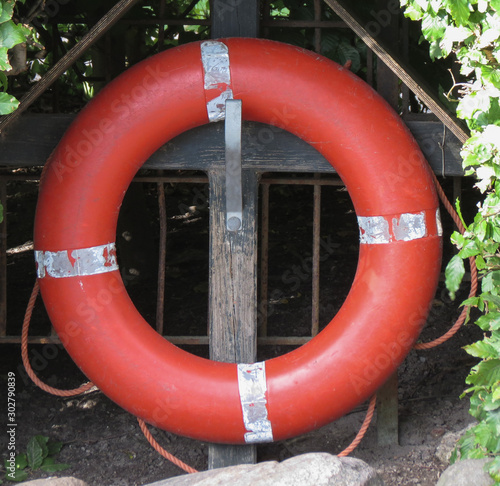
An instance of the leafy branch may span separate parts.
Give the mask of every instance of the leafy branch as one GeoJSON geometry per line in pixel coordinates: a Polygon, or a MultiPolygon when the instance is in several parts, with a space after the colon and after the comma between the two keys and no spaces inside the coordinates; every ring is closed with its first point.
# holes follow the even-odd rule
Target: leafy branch
{"type": "Polygon", "coordinates": [[[476,177],[475,184],[481,195],[477,213],[463,235],[455,231],[451,239],[460,252],[450,260],[446,270],[446,284],[453,299],[465,272],[462,260],[474,256],[481,280],[481,294],[467,300],[461,304],[477,307],[482,315],[474,322],[485,332],[482,340],[465,347],[467,352],[481,361],[472,369],[466,380],[467,388],[463,395],[470,394],[470,412],[478,421],[477,425],[468,431],[459,443],[452,459],[491,457],[487,468],[496,485],[500,484],[500,374],[500,106],[500,0],[401,0],[406,16],[421,23],[423,37],[430,43],[430,56],[433,60],[454,54],[461,67],[460,71],[465,80],[462,84],[454,82],[454,87],[460,87],[457,112],[458,116],[466,121],[471,131],[471,136],[464,145],[461,153],[466,174],[476,177]]]}
{"type": "MultiPolygon", "coordinates": [[[[12,66],[9,59],[9,54],[12,54],[14,49],[18,46],[26,42],[27,38],[31,33],[29,28],[14,22],[13,18],[16,0],[4,0],[0,0],[0,115],[5,115],[15,110],[19,104],[18,100],[7,92],[8,86],[8,75],[12,70],[12,66]]],[[[17,0],[20,4],[26,0],[17,0]]]]}
{"type": "Polygon", "coordinates": [[[16,482],[25,481],[28,477],[30,471],[40,470],[50,473],[61,471],[67,469],[72,466],[61,463],[56,463],[54,458],[62,449],[63,443],[58,441],[51,441],[48,437],[40,435],[35,435],[28,442],[26,451],[15,456],[14,465],[6,460],[4,466],[6,470],[5,479],[9,481],[16,482]]]}

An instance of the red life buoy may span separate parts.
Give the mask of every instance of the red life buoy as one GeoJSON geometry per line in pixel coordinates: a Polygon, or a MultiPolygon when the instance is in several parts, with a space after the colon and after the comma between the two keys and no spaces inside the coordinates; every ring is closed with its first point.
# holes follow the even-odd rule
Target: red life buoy
{"type": "Polygon", "coordinates": [[[205,441],[225,443],[264,442],[285,439],[315,429],[341,416],[373,394],[402,362],[420,332],[434,294],[440,269],[441,235],[437,200],[429,170],[418,147],[401,120],[369,86],[340,66],[314,53],[272,41],[234,38],[186,45],[161,53],[133,67],[106,87],[77,117],[50,158],[42,179],[35,225],[35,255],[40,288],[47,311],[66,349],[85,374],[110,398],[130,412],[152,424],[178,434],[205,441]],[[123,196],[136,171],[151,154],[170,139],[186,130],[224,117],[224,100],[230,98],[243,100],[243,119],[281,126],[311,144],[329,160],[343,180],[352,198],[360,228],[360,248],[358,269],[347,300],[326,328],[306,345],[277,358],[253,364],[229,364],[202,359],[177,348],[154,331],[139,314],[127,295],[117,267],[114,243],[117,217],[123,196]]]}

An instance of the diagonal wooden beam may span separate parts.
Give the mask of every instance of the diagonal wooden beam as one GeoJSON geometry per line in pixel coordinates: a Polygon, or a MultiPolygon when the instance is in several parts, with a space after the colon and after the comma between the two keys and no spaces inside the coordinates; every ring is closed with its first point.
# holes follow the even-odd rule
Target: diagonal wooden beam
{"type": "Polygon", "coordinates": [[[135,4],[140,0],[119,0],[89,31],[83,38],[60,59],[21,99],[17,110],[0,118],[0,133],[11,123],[16,119],[47,89],[88,49],[119,20],[121,16],[135,4]]]}
{"type": "Polygon", "coordinates": [[[445,108],[434,94],[427,88],[425,83],[418,74],[408,67],[404,66],[402,62],[373,36],[367,30],[357,18],[350,12],[337,0],[324,0],[327,5],[350,27],[377,56],[411,89],[463,144],[470,136],[466,128],[445,108]]]}

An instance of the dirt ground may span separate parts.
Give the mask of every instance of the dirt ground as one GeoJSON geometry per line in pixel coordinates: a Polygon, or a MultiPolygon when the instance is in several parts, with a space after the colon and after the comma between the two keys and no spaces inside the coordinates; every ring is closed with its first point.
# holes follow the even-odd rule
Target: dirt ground
{"type": "MultiPolygon", "coordinates": [[[[140,485],[181,474],[181,470],[161,457],[150,447],[139,428],[135,418],[118,407],[99,391],[75,398],[60,398],[49,395],[28,382],[22,373],[17,345],[2,353],[2,389],[6,389],[6,370],[15,370],[17,375],[16,407],[18,422],[16,442],[20,451],[25,450],[28,439],[37,433],[65,443],[56,461],[72,465],[69,469],[56,475],[71,475],[84,480],[91,486],[127,486],[140,485]]],[[[460,337],[436,351],[412,352],[400,369],[399,434],[399,445],[381,447],[377,445],[376,416],[362,443],[351,455],[365,461],[378,471],[388,486],[405,485],[433,486],[446,466],[436,458],[436,450],[445,432],[461,430],[473,421],[468,412],[468,400],[457,398],[463,389],[463,382],[471,363],[457,345],[468,333],[466,328],[460,337]]],[[[258,447],[258,461],[281,460],[307,452],[326,452],[337,454],[353,439],[365,415],[365,407],[361,407],[337,422],[301,437],[258,447]]],[[[207,469],[207,445],[162,431],[153,429],[153,435],[167,450],[198,470],[207,469]]],[[[62,388],[76,386],[84,380],[64,352],[60,350],[60,354],[42,374],[49,383],[62,388]]],[[[29,478],[45,477],[50,475],[36,470],[29,478]]],[[[43,346],[36,346],[31,349],[40,351],[34,356],[43,356],[43,346]]]]}
{"type": "MultiPolygon", "coordinates": [[[[7,374],[14,371],[16,377],[16,444],[18,452],[24,451],[31,436],[40,434],[65,443],[55,460],[72,466],[67,470],[53,475],[78,477],[92,486],[124,486],[141,485],[182,474],[181,470],[158,455],[150,446],[139,429],[136,419],[121,409],[98,391],[74,398],[58,398],[45,393],[32,384],[23,371],[20,356],[20,346],[16,345],[1,345],[0,362],[0,384],[2,397],[7,387],[7,374]]],[[[412,351],[399,369],[399,445],[381,446],[377,444],[376,416],[362,443],[351,455],[365,461],[378,471],[388,486],[405,485],[434,486],[440,474],[447,466],[436,457],[436,451],[445,433],[460,431],[474,420],[468,413],[468,400],[459,398],[465,387],[464,381],[474,361],[460,348],[478,339],[478,331],[471,325],[465,327],[452,339],[440,347],[429,351],[412,351]]],[[[337,454],[351,442],[364,419],[366,403],[338,421],[301,437],[258,447],[258,461],[281,460],[306,452],[326,452],[337,454]]],[[[41,378],[53,386],[68,388],[79,386],[85,379],[62,348],[52,345],[31,345],[30,349],[31,359],[41,378]]],[[[322,322],[337,310],[344,296],[356,262],[356,244],[337,243],[337,256],[327,260],[322,269],[322,288],[339,299],[331,299],[321,308],[322,322]],[[331,283],[340,276],[347,282],[340,286],[331,283]]],[[[309,294],[307,283],[297,290],[281,285],[282,295],[274,304],[270,328],[278,332],[292,320],[298,322],[294,333],[299,335],[308,324],[300,316],[311,310],[307,306],[309,294]]],[[[153,429],[153,435],[165,448],[196,469],[207,469],[207,444],[172,435],[167,432],[153,429]]],[[[32,280],[32,270],[21,271],[25,256],[15,255],[9,260],[12,288],[10,292],[10,322],[20,322],[32,280]]],[[[450,302],[441,284],[421,340],[427,341],[444,333],[458,315],[457,302],[450,302]]],[[[181,305],[185,301],[200,302],[206,298],[206,287],[191,281],[182,296],[176,296],[174,286],[166,288],[174,296],[170,307],[175,314],[175,305],[191,314],[180,317],[182,321],[206,328],[206,315],[203,308],[181,305]]],[[[306,218],[302,219],[294,218],[294,230],[279,230],[286,234],[287,248],[271,239],[271,262],[273,252],[287,262],[291,257],[285,253],[304,255],[308,252],[300,247],[298,241],[304,238],[292,232],[301,225],[310,226],[306,218]]],[[[197,226],[206,209],[200,207],[190,218],[170,220],[169,232],[173,235],[199,230],[197,226]],[[189,231],[185,223],[191,219],[189,231]]],[[[346,221],[330,225],[336,229],[331,236],[333,241],[357,233],[348,204],[336,202],[336,207],[345,207],[346,221]]],[[[171,261],[168,270],[179,279],[189,281],[189,262],[171,261]]],[[[35,335],[47,324],[40,303],[32,324],[35,335]]],[[[277,257],[277,268],[270,273],[270,287],[279,287],[279,278],[283,270],[277,257]]],[[[0,436],[0,454],[3,458],[7,449],[7,436],[3,432],[0,436]]],[[[144,282],[138,286],[138,300],[148,288],[144,282]]],[[[28,479],[50,476],[40,471],[34,471],[28,479]]],[[[284,346],[267,351],[274,355],[286,352],[284,346]]],[[[466,284],[457,298],[458,303],[466,297],[466,284]]],[[[11,245],[21,244],[23,236],[15,236],[11,245]]],[[[199,256],[197,248],[185,250],[199,256]]],[[[200,269],[200,258],[195,258],[194,264],[200,269]]],[[[7,423],[2,404],[2,423],[7,423]]],[[[291,204],[287,210],[294,214],[295,209],[291,204]]],[[[11,325],[8,330],[14,334],[17,330],[11,325]]],[[[24,218],[18,222],[18,229],[23,226],[24,218]]],[[[175,254],[175,243],[168,248],[175,254]]]]}

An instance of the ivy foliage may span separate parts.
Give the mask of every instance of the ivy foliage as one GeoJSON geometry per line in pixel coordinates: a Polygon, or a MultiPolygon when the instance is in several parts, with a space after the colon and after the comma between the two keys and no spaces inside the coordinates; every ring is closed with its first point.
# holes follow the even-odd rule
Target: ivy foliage
{"type": "MultiPolygon", "coordinates": [[[[17,99],[7,92],[8,86],[8,80],[7,75],[12,67],[9,61],[9,50],[20,44],[26,42],[26,38],[30,35],[30,29],[13,21],[13,18],[16,0],[0,0],[0,115],[4,115],[13,111],[17,108],[19,103],[17,99]]],[[[17,0],[18,3],[24,3],[26,0],[17,0]]]]}
{"type": "MultiPolygon", "coordinates": [[[[462,80],[454,84],[458,116],[465,120],[471,132],[471,136],[464,145],[462,151],[463,164],[467,175],[475,176],[478,195],[477,213],[472,223],[466,226],[465,234],[455,232],[451,237],[459,252],[449,263],[446,272],[446,283],[453,298],[465,273],[463,259],[475,257],[481,283],[480,294],[462,303],[479,309],[481,316],[474,321],[484,332],[484,339],[465,347],[467,352],[481,361],[472,369],[466,380],[468,387],[464,394],[470,394],[470,412],[479,422],[460,439],[453,458],[476,458],[489,457],[493,460],[487,464],[487,468],[496,485],[500,485],[500,240],[500,13],[500,0],[400,0],[407,17],[421,22],[422,36],[430,45],[430,55],[432,59],[454,56],[460,65],[462,80]]],[[[447,95],[453,99],[451,92],[447,95]]],[[[456,208],[460,210],[459,201],[456,208]]]]}

